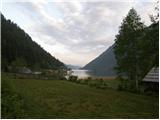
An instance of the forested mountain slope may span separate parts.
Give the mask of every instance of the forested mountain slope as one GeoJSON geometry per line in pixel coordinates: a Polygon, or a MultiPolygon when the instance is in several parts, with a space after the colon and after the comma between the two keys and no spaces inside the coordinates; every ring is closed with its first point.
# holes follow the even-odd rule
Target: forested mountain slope
{"type": "Polygon", "coordinates": [[[64,66],[64,64],[60,61],[54,57],[52,56],[47,52],[40,46],[35,42],[34,42],[30,36],[16,24],[9,20],[5,20],[7,19],[1,14],[1,54],[2,66],[2,70],[4,70],[8,67],[7,66],[17,65],[29,67],[29,68],[34,69],[57,69],[64,66]]]}

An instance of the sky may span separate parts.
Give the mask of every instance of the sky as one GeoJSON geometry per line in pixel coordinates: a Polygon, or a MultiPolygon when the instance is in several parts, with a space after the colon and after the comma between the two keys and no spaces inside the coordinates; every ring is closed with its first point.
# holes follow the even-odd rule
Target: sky
{"type": "Polygon", "coordinates": [[[78,0],[67,0],[67,2],[62,0],[35,0],[33,3],[33,0],[1,0],[1,11],[4,16],[8,19],[10,19],[31,36],[32,40],[36,42],[43,48],[52,55],[64,63],[69,64],[83,66],[98,56],[106,50],[110,46],[114,43],[115,35],[118,34],[119,28],[123,20],[131,8],[134,7],[144,23],[147,26],[151,24],[149,16],[150,15],[154,14],[154,9],[156,5],[156,0],[78,0]]]}

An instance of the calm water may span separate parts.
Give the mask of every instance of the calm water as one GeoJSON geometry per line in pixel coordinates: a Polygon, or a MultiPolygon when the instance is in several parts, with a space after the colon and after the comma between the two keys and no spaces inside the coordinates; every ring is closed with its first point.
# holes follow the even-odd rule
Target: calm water
{"type": "Polygon", "coordinates": [[[93,75],[92,76],[92,71],[88,70],[84,70],[76,69],[72,69],[73,73],[71,74],[74,75],[78,76],[78,78],[83,78],[92,77],[93,75]]]}
{"type": "Polygon", "coordinates": [[[116,77],[114,76],[103,76],[96,73],[90,70],[74,69],[72,69],[72,75],[78,76],[78,78],[85,78],[90,77],[95,78],[99,78],[112,79],[116,77]]]}

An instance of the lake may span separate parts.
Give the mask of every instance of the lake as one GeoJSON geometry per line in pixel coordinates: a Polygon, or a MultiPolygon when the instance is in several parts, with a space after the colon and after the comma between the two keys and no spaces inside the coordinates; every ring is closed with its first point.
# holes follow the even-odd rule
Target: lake
{"type": "Polygon", "coordinates": [[[72,69],[73,73],[71,74],[79,77],[77,78],[83,78],[92,77],[92,71],[88,70],[84,70],[76,69],[72,69]]]}
{"type": "Polygon", "coordinates": [[[80,69],[72,69],[72,75],[78,76],[78,78],[88,78],[86,77],[99,78],[109,79],[113,79],[116,77],[114,76],[102,76],[90,70],[86,70],[82,69],[84,70],[80,69]]]}

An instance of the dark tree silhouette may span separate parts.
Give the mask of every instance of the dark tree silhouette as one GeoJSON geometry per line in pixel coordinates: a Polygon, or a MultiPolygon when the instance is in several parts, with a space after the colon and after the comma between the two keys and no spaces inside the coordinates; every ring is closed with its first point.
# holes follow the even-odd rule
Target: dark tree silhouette
{"type": "Polygon", "coordinates": [[[59,69],[60,67],[64,67],[64,64],[54,57],[52,56],[39,46],[36,42],[32,41],[31,37],[23,30],[14,23],[9,20],[5,20],[7,19],[1,14],[1,49],[2,53],[1,57],[2,63],[2,70],[6,70],[7,66],[11,66],[13,63],[21,64],[19,59],[23,59],[23,62],[25,59],[25,66],[30,68],[33,69],[59,69]],[[19,60],[18,63],[17,63],[17,59],[19,60]]]}

